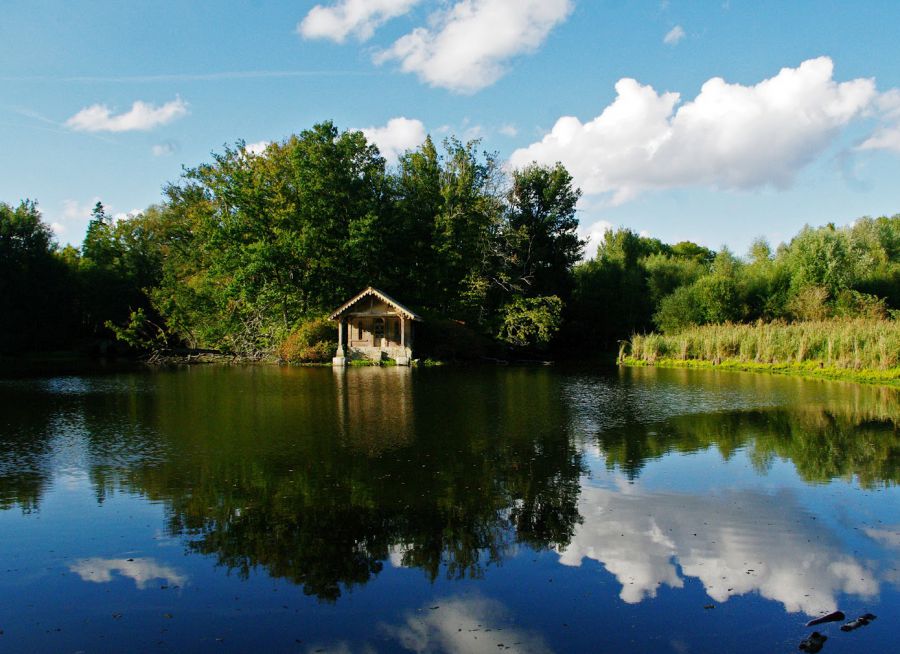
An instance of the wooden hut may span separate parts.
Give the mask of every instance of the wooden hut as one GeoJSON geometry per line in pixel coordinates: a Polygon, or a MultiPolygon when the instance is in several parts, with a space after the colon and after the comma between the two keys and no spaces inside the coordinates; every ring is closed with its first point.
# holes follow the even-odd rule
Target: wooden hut
{"type": "Polygon", "coordinates": [[[370,286],[349,300],[328,317],[338,323],[338,348],[332,364],[336,366],[344,366],[351,359],[366,359],[375,360],[394,359],[398,365],[409,365],[412,359],[413,335],[413,323],[422,320],[419,316],[386,294],[370,286]]]}

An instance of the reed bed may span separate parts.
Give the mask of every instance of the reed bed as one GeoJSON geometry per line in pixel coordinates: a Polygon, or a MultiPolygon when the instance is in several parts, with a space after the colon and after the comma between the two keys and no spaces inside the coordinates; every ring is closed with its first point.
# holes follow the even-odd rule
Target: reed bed
{"type": "Polygon", "coordinates": [[[780,322],[748,324],[719,324],[694,327],[672,335],[655,334],[635,335],[622,349],[620,358],[624,363],[653,364],[664,362],[707,362],[718,365],[726,363],[743,364],[748,368],[784,365],[807,369],[825,369],[855,371],[892,371],[900,368],[900,320],[848,319],[788,323],[780,322]]]}

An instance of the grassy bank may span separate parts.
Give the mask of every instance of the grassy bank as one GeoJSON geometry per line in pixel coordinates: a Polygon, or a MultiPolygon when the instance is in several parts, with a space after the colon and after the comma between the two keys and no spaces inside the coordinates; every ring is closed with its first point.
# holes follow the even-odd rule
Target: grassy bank
{"type": "Polygon", "coordinates": [[[727,324],[696,327],[671,335],[651,334],[634,336],[622,349],[619,363],[636,366],[683,367],[712,368],[795,374],[824,378],[900,385],[900,322],[893,320],[870,320],[856,319],[787,323],[727,324]]]}

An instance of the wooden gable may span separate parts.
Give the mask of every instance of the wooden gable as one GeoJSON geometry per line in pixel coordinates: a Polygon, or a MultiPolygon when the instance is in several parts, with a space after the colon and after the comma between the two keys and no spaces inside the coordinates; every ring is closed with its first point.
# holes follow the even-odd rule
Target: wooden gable
{"type": "Polygon", "coordinates": [[[376,317],[380,316],[393,315],[416,321],[422,321],[421,317],[386,294],[372,287],[368,287],[341,306],[329,316],[329,320],[338,320],[347,315],[376,317]]]}

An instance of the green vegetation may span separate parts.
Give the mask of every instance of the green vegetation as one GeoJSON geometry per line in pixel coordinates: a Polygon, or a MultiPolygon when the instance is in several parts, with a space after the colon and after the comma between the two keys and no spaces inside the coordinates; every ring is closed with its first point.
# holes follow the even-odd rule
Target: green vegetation
{"type": "MultiPolygon", "coordinates": [[[[457,322],[476,335],[499,335],[511,345],[545,347],[561,326],[560,313],[572,292],[572,270],[581,257],[584,243],[578,238],[575,208],[579,194],[564,168],[533,166],[506,174],[495,155],[477,152],[478,144],[448,139],[440,152],[430,139],[389,168],[377,149],[358,131],[339,132],[331,123],[322,123],[253,155],[240,143],[212,156],[212,162],[188,170],[165,190],[165,202],[131,218],[115,222],[98,203],[81,249],[56,250],[33,202],[14,210],[3,204],[2,229],[30,231],[33,242],[23,244],[40,262],[4,258],[24,280],[18,286],[30,302],[38,289],[26,282],[34,266],[55,267],[73,283],[47,281],[71,306],[54,301],[32,301],[25,311],[37,316],[65,313],[78,329],[59,331],[62,338],[112,342],[114,336],[132,348],[204,348],[254,358],[281,353],[288,360],[313,361],[323,358],[326,339],[310,340],[303,327],[370,284],[380,288],[422,311],[457,322]]],[[[43,347],[46,337],[20,333],[29,320],[10,310],[0,340],[10,352],[43,347]]]]}
{"type": "Polygon", "coordinates": [[[698,325],[782,321],[818,321],[835,318],[886,319],[900,311],[900,216],[860,219],[845,229],[832,226],[805,228],[789,242],[774,250],[763,239],[754,243],[745,259],[739,258],[725,248],[717,253],[688,242],[670,245],[623,230],[607,233],[595,259],[575,268],[576,287],[573,308],[574,334],[611,345],[622,338],[656,329],[671,335],[698,325]]]}
{"type": "Polygon", "coordinates": [[[847,227],[806,228],[776,249],[760,239],[742,259],[724,248],[717,252],[687,241],[672,245],[622,229],[605,233],[594,260],[581,261],[585,243],[577,235],[576,205],[581,194],[562,165],[505,171],[495,154],[478,152],[478,143],[447,139],[440,149],[429,139],[391,168],[360,131],[341,131],[326,121],[253,155],[240,141],[167,186],[163,203],[116,222],[98,202],[81,248],[56,248],[34,202],[0,206],[0,352],[11,353],[79,347],[103,354],[115,347],[132,351],[203,350],[256,359],[276,357],[298,363],[326,362],[335,345],[322,316],[367,285],[379,286],[428,318],[416,341],[418,354],[438,359],[493,357],[518,352],[589,357],[615,350],[620,341],[636,334],[630,354],[634,360],[733,360],[744,365],[819,365],[821,369],[886,370],[897,366],[896,318],[900,313],[900,217],[862,218],[847,227]],[[726,325],[720,329],[696,330],[705,325],[726,325]]]}
{"type": "Polygon", "coordinates": [[[791,323],[723,324],[688,328],[674,334],[635,335],[623,349],[620,360],[627,365],[653,365],[667,367],[719,367],[730,369],[800,374],[817,377],[863,381],[900,383],[900,322],[893,320],[859,319],[845,319],[791,323]]]}
{"type": "Polygon", "coordinates": [[[900,366],[900,322],[895,321],[864,319],[847,319],[815,322],[738,324],[708,325],[684,330],[675,334],[635,336],[631,341],[631,357],[651,363],[666,358],[681,360],[697,359],[717,362],[735,360],[744,363],[807,363],[835,368],[851,369],[870,368],[884,370],[900,366]]]}
{"type": "Polygon", "coordinates": [[[321,363],[330,362],[337,348],[336,331],[332,322],[326,318],[322,317],[306,321],[300,324],[297,329],[288,335],[278,348],[278,359],[287,363],[321,363]]]}

